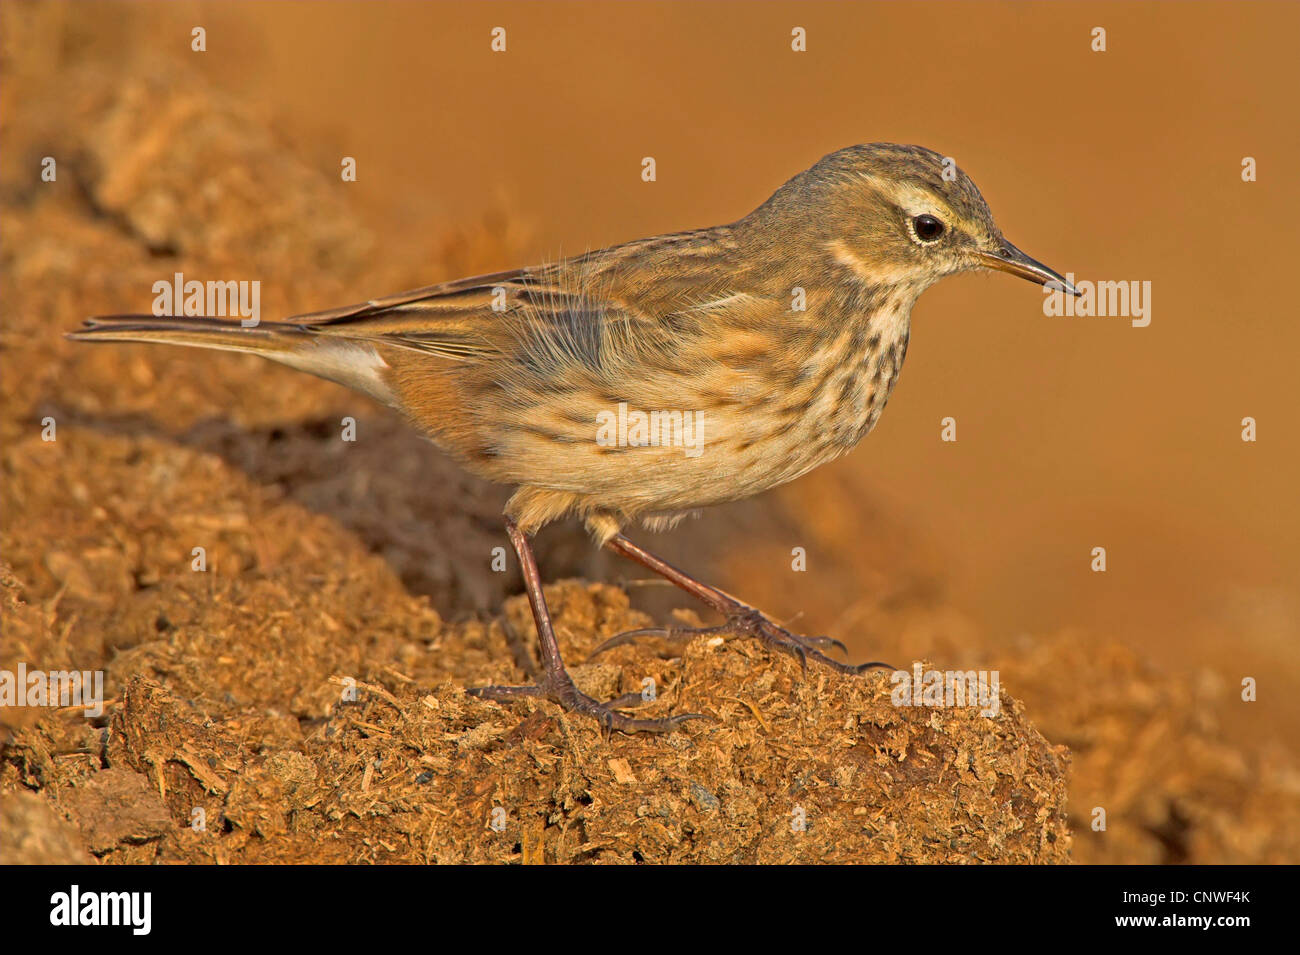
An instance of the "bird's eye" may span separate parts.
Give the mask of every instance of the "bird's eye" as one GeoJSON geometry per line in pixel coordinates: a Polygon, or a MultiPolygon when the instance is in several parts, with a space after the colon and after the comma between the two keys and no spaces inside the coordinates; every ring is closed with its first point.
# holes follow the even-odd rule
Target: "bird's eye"
{"type": "Polygon", "coordinates": [[[923,214],[913,217],[912,222],[912,228],[917,238],[922,242],[928,243],[933,242],[940,238],[944,231],[944,225],[935,215],[923,214]]]}

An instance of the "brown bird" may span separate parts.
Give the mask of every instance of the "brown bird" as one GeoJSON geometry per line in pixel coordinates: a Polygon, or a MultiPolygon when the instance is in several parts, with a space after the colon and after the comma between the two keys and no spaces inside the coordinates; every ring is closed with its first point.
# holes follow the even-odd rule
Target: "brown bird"
{"type": "MultiPolygon", "coordinates": [[[[786,183],[755,211],[731,224],[637,240],[557,263],[454,281],[344,308],[245,327],[233,320],[130,315],[93,318],[69,337],[82,341],[157,342],[253,353],[359,390],[396,409],[472,473],[516,488],[506,508],[505,525],[518,557],[539,637],[543,673],[537,686],[489,686],[469,691],[485,698],[543,697],[621,731],[673,731],[698,713],[643,720],[621,712],[631,701],[598,702],[576,689],[560,656],[529,538],[557,518],[581,517],[596,542],[655,571],[726,617],[723,629],[755,637],[780,650],[852,674],[880,664],[845,665],[823,653],[840,641],[793,634],[741,600],[693,578],[630,542],[620,531],[634,520],[658,530],[707,505],[742,499],[792,480],[853,448],[875,425],[898,378],[909,339],[911,308],[922,291],[946,275],[987,267],[1076,292],[1063,277],[1006,242],[974,183],[940,154],[915,146],[870,143],[838,150],[786,183]]],[[[601,649],[654,631],[616,636],[601,649]]]]}

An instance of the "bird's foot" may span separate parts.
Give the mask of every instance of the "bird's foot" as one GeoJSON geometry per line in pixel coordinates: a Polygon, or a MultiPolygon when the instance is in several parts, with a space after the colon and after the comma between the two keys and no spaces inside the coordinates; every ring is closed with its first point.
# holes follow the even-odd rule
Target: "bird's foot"
{"type": "Polygon", "coordinates": [[[797,658],[805,671],[810,659],[842,673],[857,675],[872,669],[894,669],[891,665],[882,661],[872,661],[855,665],[845,664],[825,654],[822,649],[833,647],[843,653],[847,653],[847,649],[841,640],[826,636],[808,636],[795,633],[781,626],[753,608],[748,608],[729,617],[729,625],[746,635],[755,637],[767,645],[797,658]]]}
{"type": "Polygon", "coordinates": [[[553,676],[545,676],[539,684],[518,686],[495,685],[467,689],[467,693],[474,697],[502,702],[523,697],[532,697],[550,700],[570,712],[581,714],[595,719],[606,735],[615,730],[626,733],[664,733],[676,731],[690,720],[710,718],[702,714],[689,713],[654,719],[636,718],[618,711],[638,705],[645,701],[640,693],[629,693],[604,703],[598,701],[580,691],[566,672],[553,676]]]}
{"type": "Polygon", "coordinates": [[[848,652],[842,641],[828,636],[807,636],[795,633],[781,626],[756,609],[738,602],[726,608],[727,624],[711,627],[685,627],[645,628],[623,632],[606,640],[591,653],[589,659],[617,646],[632,643],[642,639],[656,637],[674,642],[686,642],[700,636],[709,636],[730,633],[754,638],[771,647],[795,657],[806,670],[809,658],[842,673],[860,674],[874,668],[894,669],[890,664],[876,661],[855,665],[846,664],[827,656],[824,650],[833,648],[843,653],[848,652]]]}
{"type": "Polygon", "coordinates": [[[605,545],[613,551],[655,572],[725,617],[727,622],[720,627],[697,628],[654,628],[625,632],[605,641],[593,654],[650,635],[679,639],[692,639],[696,636],[729,632],[757,638],[767,645],[796,657],[805,670],[810,659],[843,673],[857,675],[874,668],[895,669],[890,664],[874,661],[857,665],[848,665],[826,655],[822,650],[832,648],[846,653],[845,644],[828,636],[806,636],[793,633],[756,609],[715,587],[707,585],[633,543],[621,534],[616,534],[605,545]]]}

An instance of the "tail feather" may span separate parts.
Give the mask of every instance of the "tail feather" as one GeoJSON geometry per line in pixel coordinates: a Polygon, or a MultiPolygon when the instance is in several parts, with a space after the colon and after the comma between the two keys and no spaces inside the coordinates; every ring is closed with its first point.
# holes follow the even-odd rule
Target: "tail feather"
{"type": "Polygon", "coordinates": [[[396,405],[395,397],[384,375],[387,365],[371,343],[318,335],[304,326],[280,322],[263,322],[246,328],[238,320],[203,317],[162,317],[140,314],[94,316],[84,321],[82,328],[65,334],[71,340],[91,342],[146,343],[169,344],[254,354],[356,389],[390,405],[396,405]]]}

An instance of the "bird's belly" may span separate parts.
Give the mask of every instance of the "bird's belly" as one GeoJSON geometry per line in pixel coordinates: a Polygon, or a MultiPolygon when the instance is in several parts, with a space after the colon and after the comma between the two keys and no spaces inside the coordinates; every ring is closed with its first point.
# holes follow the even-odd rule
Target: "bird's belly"
{"type": "Polygon", "coordinates": [[[536,406],[500,433],[501,461],[511,473],[493,475],[499,480],[570,493],[588,509],[636,515],[679,512],[747,497],[790,481],[852,448],[874,427],[897,380],[908,341],[908,319],[881,321],[878,314],[862,330],[851,326],[779,369],[726,367],[709,374],[661,379],[636,391],[642,401],[609,401],[610,395],[571,396],[562,417],[545,405],[536,406]]]}

